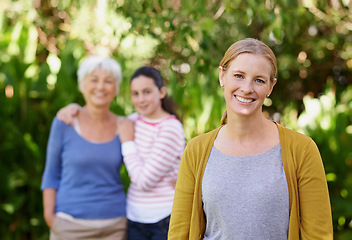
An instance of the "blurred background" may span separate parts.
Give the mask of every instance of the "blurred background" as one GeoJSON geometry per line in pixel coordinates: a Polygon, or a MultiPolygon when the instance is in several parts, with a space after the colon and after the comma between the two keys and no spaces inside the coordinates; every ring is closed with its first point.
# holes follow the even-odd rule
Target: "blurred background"
{"type": "MultiPolygon", "coordinates": [[[[144,65],[152,66],[159,69],[167,83],[169,95],[177,102],[179,112],[184,124],[187,141],[193,137],[219,126],[221,116],[226,109],[218,81],[218,65],[227,48],[235,41],[248,37],[260,39],[272,48],[278,58],[278,81],[270,98],[265,101],[264,112],[265,116],[312,137],[319,147],[324,162],[331,200],[335,239],[342,240],[352,239],[352,0],[275,0],[195,0],[191,1],[171,0],[48,0],[21,1],[1,0],[0,17],[0,235],[2,240],[13,240],[48,239],[48,230],[42,216],[42,198],[40,188],[41,178],[45,162],[46,146],[51,123],[58,109],[72,102],[83,104],[83,99],[77,88],[76,70],[81,59],[91,53],[112,57],[122,65],[123,79],[120,92],[113,104],[112,111],[123,116],[133,112],[129,90],[129,78],[136,69],[144,65]]],[[[126,172],[122,170],[127,186],[128,180],[126,172]]]]}

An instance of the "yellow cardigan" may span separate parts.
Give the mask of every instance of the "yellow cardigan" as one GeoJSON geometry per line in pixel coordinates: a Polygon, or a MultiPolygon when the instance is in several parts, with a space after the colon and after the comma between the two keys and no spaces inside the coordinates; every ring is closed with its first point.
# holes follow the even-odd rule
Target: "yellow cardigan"
{"type": "MultiPolygon", "coordinates": [[[[277,124],[279,132],[283,165],[288,186],[289,196],[289,210],[290,214],[288,240],[311,240],[315,239],[326,240],[333,239],[333,233],[331,212],[329,196],[325,174],[323,165],[319,151],[316,145],[312,139],[308,137],[277,124]]],[[[170,223],[168,238],[170,240],[189,239],[191,240],[202,239],[205,231],[206,222],[202,206],[202,181],[203,175],[212,146],[220,128],[220,127],[210,132],[202,135],[193,139],[188,143],[183,155],[180,166],[170,223]]]]}

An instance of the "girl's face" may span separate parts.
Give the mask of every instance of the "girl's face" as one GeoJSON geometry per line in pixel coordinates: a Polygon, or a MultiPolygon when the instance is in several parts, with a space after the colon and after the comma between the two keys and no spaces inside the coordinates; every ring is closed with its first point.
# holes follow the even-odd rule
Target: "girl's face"
{"type": "Polygon", "coordinates": [[[83,85],[81,89],[85,99],[86,103],[93,105],[97,107],[109,107],[116,95],[117,89],[116,82],[114,76],[109,72],[101,69],[97,69],[92,72],[85,77],[83,85]]]}
{"type": "Polygon", "coordinates": [[[166,90],[165,86],[160,89],[156,86],[153,79],[142,75],[132,79],[130,86],[132,99],[132,102],[137,112],[147,118],[153,119],[157,119],[161,117],[164,112],[161,105],[161,101],[166,95],[166,90]]]}
{"type": "Polygon", "coordinates": [[[229,114],[232,113],[244,116],[262,114],[262,107],[264,100],[271,92],[276,82],[276,78],[274,84],[270,80],[270,76],[272,69],[270,61],[263,56],[258,54],[244,53],[239,55],[230,63],[229,68],[224,71],[221,67],[219,70],[219,75],[220,85],[222,85],[224,89],[224,95],[226,102],[227,110],[229,114]]]}

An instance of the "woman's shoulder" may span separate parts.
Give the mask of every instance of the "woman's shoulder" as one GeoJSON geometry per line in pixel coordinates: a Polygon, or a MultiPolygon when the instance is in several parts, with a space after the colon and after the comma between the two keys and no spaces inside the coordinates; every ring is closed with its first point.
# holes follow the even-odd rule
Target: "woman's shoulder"
{"type": "Polygon", "coordinates": [[[310,142],[314,142],[314,140],[310,137],[299,132],[288,128],[281,124],[277,123],[276,123],[278,127],[279,131],[280,138],[285,140],[286,141],[297,144],[301,144],[305,145],[309,143],[310,142]]]}
{"type": "Polygon", "coordinates": [[[62,128],[73,127],[69,124],[67,124],[59,119],[57,116],[55,116],[52,122],[52,127],[58,128],[62,128]]]}
{"type": "Polygon", "coordinates": [[[50,134],[57,137],[54,138],[57,138],[58,136],[62,136],[67,134],[71,134],[73,129],[73,126],[69,125],[71,124],[66,124],[66,123],[58,119],[59,118],[55,116],[52,122],[50,130],[50,134]]]}
{"type": "Polygon", "coordinates": [[[189,141],[187,145],[194,146],[205,146],[206,143],[209,143],[209,141],[214,141],[221,127],[219,127],[206,133],[201,134],[193,138],[189,141]]]}

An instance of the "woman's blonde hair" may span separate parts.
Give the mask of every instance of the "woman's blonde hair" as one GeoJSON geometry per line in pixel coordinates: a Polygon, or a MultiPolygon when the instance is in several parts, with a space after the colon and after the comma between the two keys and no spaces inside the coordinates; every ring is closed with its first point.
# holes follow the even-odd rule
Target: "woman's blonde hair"
{"type": "MultiPolygon", "coordinates": [[[[234,43],[228,48],[220,62],[219,66],[225,71],[228,69],[231,63],[235,58],[241,54],[246,53],[256,54],[264,56],[267,60],[271,63],[272,69],[270,76],[271,83],[274,83],[277,73],[277,61],[274,53],[266,44],[259,40],[251,38],[248,38],[241,40],[234,43]]],[[[227,112],[225,112],[221,120],[221,124],[225,124],[227,117],[227,112]]]]}
{"type": "Polygon", "coordinates": [[[271,82],[273,82],[276,77],[277,71],[277,63],[276,58],[272,50],[264,43],[259,40],[251,38],[247,38],[236,42],[231,45],[225,53],[224,56],[220,62],[220,66],[225,72],[229,67],[229,66],[234,59],[239,55],[245,53],[249,53],[261,55],[268,59],[271,64],[272,68],[272,71],[270,77],[271,82]]]}

